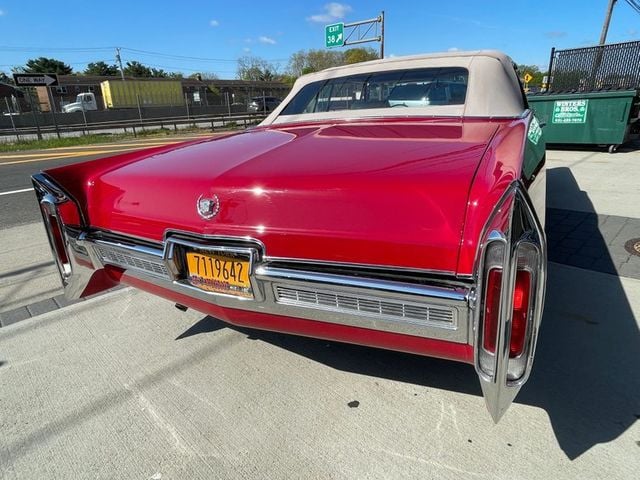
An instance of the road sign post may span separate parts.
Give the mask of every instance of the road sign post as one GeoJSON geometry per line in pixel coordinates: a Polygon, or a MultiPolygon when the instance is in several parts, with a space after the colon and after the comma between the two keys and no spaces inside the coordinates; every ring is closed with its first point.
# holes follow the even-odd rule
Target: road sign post
{"type": "Polygon", "coordinates": [[[340,22],[342,23],[338,23],[325,26],[325,44],[326,48],[339,47],[344,46],[344,23],[340,22]]]}
{"type": "Polygon", "coordinates": [[[43,138],[38,118],[38,114],[36,113],[34,104],[31,93],[31,89],[27,90],[27,95],[29,102],[35,126],[36,126],[38,140],[42,140],[43,138]]]}
{"type": "MultiPolygon", "coordinates": [[[[45,87],[47,91],[50,104],[50,110],[52,115],[52,119],[54,124],[55,129],[58,139],[62,138],[61,137],[59,127],[57,121],[55,109],[55,104],[54,97],[53,95],[50,87],[45,87]]],[[[84,105],[83,108],[84,110],[84,105]]]]}

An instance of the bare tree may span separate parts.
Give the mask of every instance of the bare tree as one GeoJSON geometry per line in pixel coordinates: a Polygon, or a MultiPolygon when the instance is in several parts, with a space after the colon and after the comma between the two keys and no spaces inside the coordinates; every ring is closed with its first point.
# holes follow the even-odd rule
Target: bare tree
{"type": "Polygon", "coordinates": [[[237,77],[242,80],[259,81],[272,81],[276,74],[276,68],[270,63],[260,57],[252,56],[243,56],[238,59],[237,72],[237,77]]]}

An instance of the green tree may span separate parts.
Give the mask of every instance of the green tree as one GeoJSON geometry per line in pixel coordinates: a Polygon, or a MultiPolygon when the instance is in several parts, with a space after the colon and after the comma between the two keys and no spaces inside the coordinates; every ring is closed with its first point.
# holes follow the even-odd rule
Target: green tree
{"type": "Polygon", "coordinates": [[[133,77],[148,78],[152,77],[152,70],[148,67],[137,61],[128,61],[124,69],[124,73],[125,75],[133,77]]]}
{"type": "Polygon", "coordinates": [[[540,86],[542,83],[543,77],[547,73],[542,72],[537,65],[532,65],[519,64],[517,67],[518,74],[524,84],[524,75],[528,73],[534,78],[529,82],[529,86],[540,86]]]}
{"type": "Polygon", "coordinates": [[[286,74],[276,74],[274,78],[274,81],[284,83],[292,87],[296,80],[296,77],[292,75],[288,74],[284,73],[286,74]]]}
{"type": "Polygon", "coordinates": [[[354,48],[346,50],[343,55],[343,64],[351,64],[374,60],[379,58],[378,52],[369,46],[365,48],[354,48]]]}
{"type": "Polygon", "coordinates": [[[0,83],[3,83],[13,85],[14,83],[13,78],[8,76],[5,72],[1,71],[0,72],[0,83]]]}
{"type": "Polygon", "coordinates": [[[343,65],[343,51],[333,50],[310,49],[309,51],[301,50],[291,55],[288,67],[288,73],[296,77],[298,77],[304,74],[313,72],[336,66],[343,65]]]}
{"type": "Polygon", "coordinates": [[[109,76],[117,76],[119,73],[118,67],[115,65],[109,65],[103,61],[96,62],[92,62],[88,64],[83,73],[86,75],[109,76]]]}
{"type": "Polygon", "coordinates": [[[289,60],[287,71],[291,76],[295,77],[333,67],[373,60],[378,58],[378,54],[373,48],[367,47],[365,48],[354,48],[342,51],[340,50],[333,50],[319,49],[301,50],[292,54],[289,60]]]}
{"type": "Polygon", "coordinates": [[[218,75],[216,73],[212,72],[197,72],[199,73],[194,73],[189,75],[187,78],[192,79],[196,79],[201,81],[204,80],[215,80],[219,79],[218,75]]]}
{"type": "Polygon", "coordinates": [[[19,69],[20,70],[25,73],[53,73],[63,75],[68,75],[74,72],[72,68],[68,65],[61,61],[56,59],[43,57],[39,57],[35,59],[31,59],[26,62],[25,66],[19,69]]]}
{"type": "Polygon", "coordinates": [[[151,68],[151,75],[149,76],[156,78],[165,78],[169,77],[169,73],[160,68],[151,68]]]}

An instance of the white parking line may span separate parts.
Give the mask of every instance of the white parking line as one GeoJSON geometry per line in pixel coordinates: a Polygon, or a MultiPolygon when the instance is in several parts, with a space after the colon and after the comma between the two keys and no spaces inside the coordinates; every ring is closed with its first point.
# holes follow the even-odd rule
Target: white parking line
{"type": "Polygon", "coordinates": [[[34,189],[32,188],[24,188],[26,189],[13,190],[15,191],[0,192],[0,196],[13,194],[26,192],[31,191],[34,189]]]}

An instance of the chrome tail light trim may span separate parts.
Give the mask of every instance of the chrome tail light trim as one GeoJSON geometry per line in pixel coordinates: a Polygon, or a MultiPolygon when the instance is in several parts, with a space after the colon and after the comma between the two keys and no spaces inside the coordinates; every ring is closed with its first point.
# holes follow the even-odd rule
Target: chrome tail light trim
{"type": "Polygon", "coordinates": [[[70,202],[74,205],[78,212],[78,219],[83,217],[75,201],[44,174],[37,174],[32,176],[32,180],[42,216],[47,236],[67,299],[74,299],[79,298],[84,290],[93,271],[84,267],[82,263],[92,265],[85,249],[77,244],[77,239],[80,235],[79,229],[65,226],[58,208],[63,204],[70,202]]]}
{"type": "Polygon", "coordinates": [[[499,420],[529,377],[532,367],[538,333],[542,315],[546,280],[546,239],[542,225],[535,212],[524,186],[519,182],[514,182],[505,193],[488,222],[481,243],[477,266],[477,294],[479,300],[475,308],[473,325],[474,337],[474,361],[488,409],[496,423],[499,420]],[[537,253],[536,271],[532,271],[532,295],[533,301],[528,313],[527,329],[523,353],[516,359],[510,358],[510,345],[512,329],[513,299],[516,275],[518,269],[519,249],[524,246],[537,253]],[[484,321],[485,275],[489,268],[501,267],[502,275],[500,295],[499,315],[494,354],[483,349],[484,321]],[[492,265],[487,264],[487,253],[490,246],[498,241],[502,246],[502,260],[492,265]],[[508,224],[501,227],[495,225],[497,218],[504,218],[507,213],[508,224]]]}

